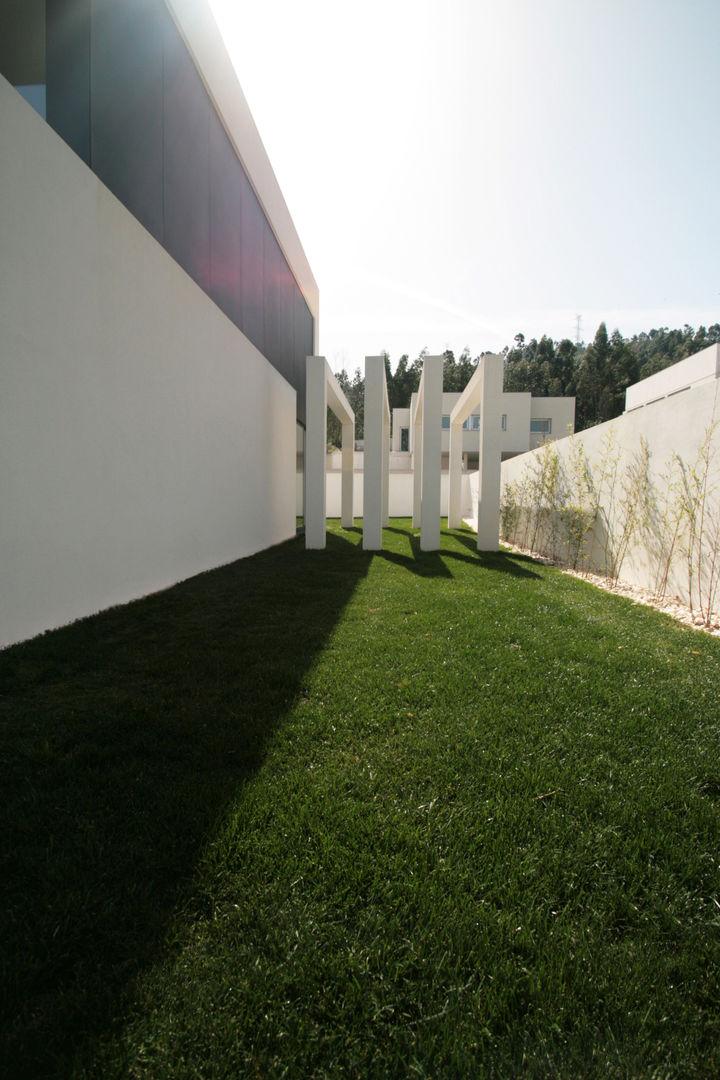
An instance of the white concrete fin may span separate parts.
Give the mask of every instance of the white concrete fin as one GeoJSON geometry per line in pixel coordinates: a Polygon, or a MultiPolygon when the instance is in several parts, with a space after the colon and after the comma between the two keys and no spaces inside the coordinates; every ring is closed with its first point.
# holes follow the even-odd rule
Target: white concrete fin
{"type": "Polygon", "coordinates": [[[460,528],[462,523],[461,475],[462,461],[462,424],[480,405],[479,462],[479,474],[477,520],[477,550],[498,550],[501,461],[501,427],[499,421],[502,409],[503,356],[496,354],[488,354],[480,358],[477,369],[450,414],[450,442],[448,500],[448,523],[450,528],[460,528]]]}
{"type": "Polygon", "coordinates": [[[420,528],[420,550],[431,551],[438,550],[440,543],[441,491],[441,427],[442,405],[443,356],[425,356],[419,389],[413,405],[414,413],[411,417],[411,424],[414,430],[413,447],[414,486],[413,493],[413,527],[420,528]]]}
{"type": "Polygon", "coordinates": [[[307,356],[306,361],[306,438],[305,461],[305,545],[307,549],[324,549],[326,545],[326,477],[327,439],[327,412],[328,406],[342,424],[342,524],[345,529],[353,526],[353,492],[354,412],[324,356],[307,356]]]}
{"type": "Polygon", "coordinates": [[[389,486],[389,453],[391,416],[389,406],[385,365],[385,357],[381,356],[365,356],[364,438],[363,517],[363,550],[382,550],[382,527],[388,524],[389,486]]]}

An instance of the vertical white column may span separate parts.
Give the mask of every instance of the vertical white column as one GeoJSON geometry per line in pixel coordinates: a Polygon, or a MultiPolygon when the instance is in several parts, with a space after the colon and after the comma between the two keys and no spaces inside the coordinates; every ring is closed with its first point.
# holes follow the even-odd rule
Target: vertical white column
{"type": "Polygon", "coordinates": [[[441,437],[443,357],[429,356],[424,359],[423,368],[424,391],[423,397],[422,446],[422,461],[421,528],[420,546],[423,551],[437,551],[440,543],[441,493],[441,437]]]}
{"type": "Polygon", "coordinates": [[[363,550],[382,550],[383,490],[383,388],[384,358],[380,356],[365,356],[364,426],[363,524],[363,550]]]}
{"type": "Polygon", "coordinates": [[[342,462],[341,493],[341,523],[343,528],[352,528],[354,524],[353,508],[354,458],[354,423],[345,421],[342,425],[342,462]]]}
{"type": "Polygon", "coordinates": [[[422,448],[423,412],[424,404],[422,390],[422,386],[418,395],[417,408],[412,427],[413,435],[413,452],[412,456],[413,470],[413,506],[412,525],[414,529],[420,527],[421,521],[422,475],[423,467],[422,448]]]}
{"type": "Polygon", "coordinates": [[[305,508],[305,546],[309,549],[323,549],[326,545],[326,484],[327,412],[326,359],[320,356],[308,356],[306,360],[306,423],[305,478],[306,503],[305,508]]]}
{"type": "Polygon", "coordinates": [[[452,529],[460,529],[462,524],[462,441],[463,435],[461,423],[451,423],[449,447],[448,520],[448,527],[452,529]]]}
{"type": "Polygon", "coordinates": [[[481,358],[480,363],[484,365],[480,434],[480,444],[477,551],[498,551],[499,545],[501,474],[501,426],[503,371],[503,356],[488,355],[481,358]]]}
{"type": "Polygon", "coordinates": [[[383,415],[384,419],[383,426],[382,461],[382,522],[384,528],[389,524],[389,470],[390,448],[390,419],[389,408],[387,404],[387,393],[386,384],[383,383],[383,415]]]}

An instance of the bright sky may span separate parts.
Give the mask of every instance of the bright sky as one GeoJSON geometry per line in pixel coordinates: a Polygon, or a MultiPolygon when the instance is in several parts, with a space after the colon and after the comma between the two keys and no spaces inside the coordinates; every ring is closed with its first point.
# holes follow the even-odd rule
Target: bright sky
{"type": "Polygon", "coordinates": [[[601,319],[627,336],[653,327],[720,322],[720,64],[720,0],[339,0],[210,0],[320,290],[320,349],[335,370],[363,365],[364,356],[388,349],[394,365],[404,351],[413,359],[424,346],[431,352],[500,349],[516,336],[576,337],[576,316],[581,314],[581,338],[591,340],[601,319]]]}

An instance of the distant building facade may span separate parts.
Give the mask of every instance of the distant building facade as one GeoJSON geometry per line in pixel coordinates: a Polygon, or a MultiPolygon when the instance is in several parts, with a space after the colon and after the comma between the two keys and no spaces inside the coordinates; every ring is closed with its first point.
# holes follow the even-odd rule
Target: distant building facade
{"type": "MultiPolygon", "coordinates": [[[[502,431],[501,455],[504,460],[536,448],[549,439],[561,438],[574,432],[575,397],[534,397],[529,393],[502,393],[502,411],[496,420],[502,431]]],[[[417,403],[417,394],[412,394],[410,408],[392,410],[392,452],[406,452],[412,454],[417,403]]],[[[463,432],[463,467],[467,472],[478,468],[478,436],[481,416],[473,414],[466,421],[463,432]]],[[[444,393],[442,408],[442,468],[448,468],[450,424],[450,414],[460,397],[460,393],[444,393]]]]}

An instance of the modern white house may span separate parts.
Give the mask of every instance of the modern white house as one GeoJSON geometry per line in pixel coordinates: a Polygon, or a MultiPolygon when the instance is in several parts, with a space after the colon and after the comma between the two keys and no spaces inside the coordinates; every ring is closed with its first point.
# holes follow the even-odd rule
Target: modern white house
{"type": "MultiPolygon", "coordinates": [[[[549,439],[561,438],[574,432],[575,397],[534,397],[529,393],[503,392],[501,411],[497,419],[501,432],[501,455],[502,461],[535,448],[549,439]]],[[[410,408],[392,410],[392,450],[396,453],[408,453],[412,456],[417,402],[417,394],[412,394],[410,408]]],[[[478,468],[477,433],[480,429],[480,412],[474,412],[463,425],[463,467],[466,472],[478,468]]],[[[441,441],[442,469],[448,469],[450,442],[450,416],[460,397],[460,393],[443,393],[441,426],[442,430],[441,441]]]]}
{"type": "Polygon", "coordinates": [[[306,357],[318,351],[318,289],[207,0],[0,0],[0,630],[0,647],[114,604],[122,603],[286,539],[296,533],[296,471],[304,469],[306,357]]]}

